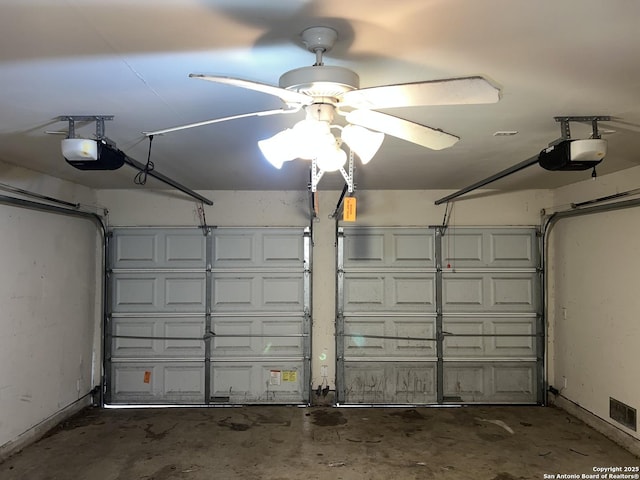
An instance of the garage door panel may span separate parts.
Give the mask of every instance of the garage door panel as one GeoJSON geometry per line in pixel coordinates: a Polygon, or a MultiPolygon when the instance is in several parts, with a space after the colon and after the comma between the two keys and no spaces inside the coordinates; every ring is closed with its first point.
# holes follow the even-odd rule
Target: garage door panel
{"type": "Polygon", "coordinates": [[[168,319],[162,322],[160,329],[162,337],[166,337],[161,340],[163,347],[162,351],[167,354],[184,356],[191,355],[201,356],[204,352],[204,337],[205,331],[203,319],[175,319],[168,319]]]}
{"type": "Polygon", "coordinates": [[[502,356],[527,356],[535,358],[536,354],[536,343],[537,339],[536,330],[536,324],[537,318],[492,319],[487,328],[498,336],[490,338],[489,351],[491,355],[502,356]],[[507,336],[509,335],[518,335],[516,336],[507,336]]]}
{"type": "Polygon", "coordinates": [[[112,395],[114,403],[151,404],[155,403],[196,404],[202,403],[204,392],[204,370],[202,362],[173,362],[160,363],[156,361],[150,362],[124,362],[114,361],[112,364],[114,384],[112,395]]]}
{"type": "Polygon", "coordinates": [[[455,403],[494,403],[498,402],[511,403],[535,403],[537,398],[536,377],[536,362],[519,362],[515,363],[497,362],[484,362],[480,363],[468,362],[444,362],[444,391],[445,401],[455,403]]]}
{"type": "Polygon", "coordinates": [[[171,309],[186,311],[203,311],[205,307],[205,303],[206,287],[205,278],[198,276],[189,277],[182,275],[178,277],[169,277],[164,279],[164,290],[165,306],[171,309]]]}
{"type": "Polygon", "coordinates": [[[204,381],[203,368],[201,364],[193,364],[189,365],[181,364],[176,365],[168,365],[163,368],[163,372],[164,398],[173,399],[178,402],[185,398],[189,398],[196,402],[200,402],[203,397],[204,391],[204,381]]]}
{"type": "Polygon", "coordinates": [[[474,309],[474,311],[481,310],[486,301],[485,286],[482,276],[472,276],[470,275],[462,278],[454,277],[443,278],[443,303],[450,311],[474,309]]]}
{"type": "Polygon", "coordinates": [[[385,278],[380,276],[367,276],[359,275],[354,277],[345,278],[344,284],[345,292],[345,307],[361,310],[372,310],[384,308],[385,278]]]}
{"type": "Polygon", "coordinates": [[[273,276],[275,275],[263,276],[261,279],[263,306],[269,308],[278,308],[278,310],[299,310],[303,308],[303,293],[302,275],[301,275],[273,276]]]}
{"type": "Polygon", "coordinates": [[[346,359],[352,360],[358,357],[378,357],[382,358],[397,357],[410,357],[415,355],[430,356],[435,355],[435,319],[424,317],[413,318],[401,317],[346,317],[345,322],[344,354],[346,359]]]}
{"type": "Polygon", "coordinates": [[[297,266],[304,261],[304,255],[302,242],[300,234],[293,234],[289,231],[281,231],[279,232],[270,232],[262,234],[262,261],[263,265],[286,265],[297,266]]]}
{"type": "Polygon", "coordinates": [[[229,229],[216,231],[214,241],[214,263],[217,268],[228,269],[251,268],[298,268],[304,260],[303,238],[300,231],[289,229],[229,229]]]}
{"type": "Polygon", "coordinates": [[[215,318],[213,329],[215,333],[213,338],[212,349],[214,358],[224,357],[271,356],[303,356],[304,346],[303,322],[301,318],[291,317],[278,318],[246,317],[215,318]]]}
{"type": "Polygon", "coordinates": [[[539,285],[536,273],[461,273],[457,274],[447,273],[443,274],[443,310],[450,312],[535,312],[539,309],[539,285]]]}
{"type": "Polygon", "coordinates": [[[443,329],[445,336],[443,344],[445,358],[471,357],[482,358],[482,357],[501,358],[527,357],[535,359],[536,335],[536,317],[445,317],[443,321],[443,329]]]}
{"type": "Polygon", "coordinates": [[[456,267],[474,267],[485,266],[487,262],[483,261],[484,243],[484,234],[480,231],[458,231],[456,228],[456,233],[445,232],[442,239],[443,263],[445,265],[455,262],[456,267]]]}
{"type": "Polygon", "coordinates": [[[412,276],[404,275],[406,276],[395,275],[389,279],[393,286],[391,304],[394,308],[402,306],[408,308],[413,308],[415,307],[423,309],[428,306],[433,308],[435,304],[434,291],[435,293],[434,282],[434,277],[421,277],[416,275],[412,276]]]}
{"type": "Polygon", "coordinates": [[[537,240],[534,232],[523,233],[521,232],[492,232],[487,234],[489,251],[488,260],[488,265],[492,266],[511,267],[533,267],[537,266],[537,249],[535,244],[537,240]]]}
{"type": "Polygon", "coordinates": [[[284,361],[257,363],[229,361],[231,362],[212,362],[212,378],[213,383],[211,400],[215,403],[247,404],[256,403],[299,403],[304,394],[302,362],[290,361],[284,361]]]}
{"type": "Polygon", "coordinates": [[[493,383],[495,386],[494,394],[497,399],[509,399],[520,398],[521,401],[533,401],[536,397],[535,374],[535,365],[532,363],[528,365],[517,364],[509,365],[495,365],[493,369],[493,383]]]}
{"type": "Polygon", "coordinates": [[[216,311],[226,312],[237,311],[247,312],[256,311],[302,311],[304,307],[304,299],[303,276],[302,272],[290,273],[249,273],[240,275],[236,273],[218,273],[213,282],[213,306],[216,311]]]}
{"type": "Polygon", "coordinates": [[[435,312],[435,274],[404,273],[404,274],[395,273],[377,274],[355,273],[344,277],[344,305],[345,311],[396,311],[419,312],[427,310],[435,312]]]}
{"type": "Polygon", "coordinates": [[[112,353],[115,357],[138,356],[152,356],[157,354],[157,348],[154,344],[155,330],[155,321],[123,319],[115,319],[114,326],[113,348],[112,353]]]}
{"type": "Polygon", "coordinates": [[[345,318],[345,355],[347,358],[353,356],[385,356],[385,342],[384,338],[385,334],[386,322],[385,318],[361,318],[353,319],[345,318]]]}
{"type": "Polygon", "coordinates": [[[164,229],[160,231],[153,229],[125,229],[121,234],[114,236],[114,243],[112,265],[113,269],[168,268],[204,268],[206,259],[206,238],[202,230],[188,229],[164,229]]]}
{"type": "Polygon", "coordinates": [[[344,258],[344,266],[352,268],[397,268],[406,267],[433,268],[435,264],[433,246],[433,232],[426,229],[400,228],[391,230],[387,228],[345,228],[345,233],[349,238],[349,242],[345,245],[344,258]]]}
{"type": "Polygon", "coordinates": [[[346,362],[345,367],[345,399],[346,403],[363,404],[393,404],[406,403],[410,404],[431,403],[436,401],[436,370],[435,363],[417,362],[392,363],[368,362],[346,362]]]}
{"type": "Polygon", "coordinates": [[[524,308],[527,311],[535,311],[536,279],[534,276],[521,277],[517,278],[512,276],[495,276],[491,278],[491,295],[489,301],[492,309],[503,308],[509,308],[510,311],[519,311],[524,308]]]}
{"type": "Polygon", "coordinates": [[[117,358],[148,357],[189,357],[204,358],[204,316],[183,318],[175,317],[158,318],[154,317],[143,318],[129,317],[113,317],[112,357],[117,358]]]}
{"type": "Polygon", "coordinates": [[[457,228],[447,230],[442,238],[442,245],[443,265],[451,265],[455,268],[536,268],[539,263],[538,249],[536,232],[532,229],[485,229],[457,228]]]}
{"type": "Polygon", "coordinates": [[[448,363],[444,365],[444,395],[446,399],[457,401],[472,402],[484,400],[487,398],[485,374],[485,365],[475,365],[465,364],[457,365],[448,363]]]}
{"type": "Polygon", "coordinates": [[[131,313],[168,312],[205,312],[206,284],[205,275],[196,273],[121,273],[113,276],[113,296],[112,311],[118,313],[127,312],[131,313]]]}
{"type": "Polygon", "coordinates": [[[472,335],[482,335],[484,332],[484,320],[468,319],[458,319],[450,321],[443,320],[443,329],[445,336],[443,343],[443,352],[445,357],[480,357],[486,354],[486,343],[483,337],[472,335]]]}
{"type": "Polygon", "coordinates": [[[161,257],[159,254],[159,246],[160,242],[157,234],[150,232],[141,232],[137,233],[131,233],[125,237],[115,237],[115,243],[114,268],[126,268],[157,267],[161,262],[161,257]]]}
{"type": "Polygon", "coordinates": [[[385,263],[385,236],[383,232],[377,233],[372,229],[365,232],[351,234],[349,244],[345,246],[345,257],[344,259],[345,265],[358,264],[379,265],[385,263]]]}
{"type": "Polygon", "coordinates": [[[402,232],[395,232],[390,234],[392,245],[391,265],[396,266],[416,266],[416,264],[425,267],[431,267],[434,265],[435,257],[433,249],[433,236],[431,232],[425,232],[406,231],[402,232]]]}

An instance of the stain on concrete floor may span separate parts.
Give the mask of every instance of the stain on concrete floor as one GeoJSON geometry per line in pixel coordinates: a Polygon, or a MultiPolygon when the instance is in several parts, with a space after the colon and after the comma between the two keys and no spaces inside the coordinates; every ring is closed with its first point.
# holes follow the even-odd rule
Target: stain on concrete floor
{"type": "Polygon", "coordinates": [[[324,427],[329,426],[335,426],[342,425],[347,423],[347,419],[343,416],[341,410],[322,408],[324,409],[317,409],[313,410],[312,414],[313,418],[313,424],[315,425],[324,427]]]}
{"type": "Polygon", "coordinates": [[[637,466],[639,460],[578,420],[555,408],[527,407],[492,407],[384,409],[275,407],[211,408],[212,409],[89,410],[66,422],[67,427],[53,429],[51,434],[0,464],[0,479],[5,480],[57,480],[80,479],[103,480],[201,480],[222,479],[277,480],[388,480],[439,479],[515,480],[542,479],[545,473],[590,474],[594,466],[637,466]]]}

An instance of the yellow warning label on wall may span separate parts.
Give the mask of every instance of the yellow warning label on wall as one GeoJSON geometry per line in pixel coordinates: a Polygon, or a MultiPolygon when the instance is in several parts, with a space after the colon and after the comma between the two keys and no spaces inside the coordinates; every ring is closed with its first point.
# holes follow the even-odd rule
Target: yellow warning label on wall
{"type": "Polygon", "coordinates": [[[282,371],[282,378],[283,382],[296,382],[297,380],[297,371],[293,370],[295,371],[282,371]]]}
{"type": "Polygon", "coordinates": [[[356,197],[346,197],[344,200],[343,221],[352,222],[356,222],[356,197]]]}

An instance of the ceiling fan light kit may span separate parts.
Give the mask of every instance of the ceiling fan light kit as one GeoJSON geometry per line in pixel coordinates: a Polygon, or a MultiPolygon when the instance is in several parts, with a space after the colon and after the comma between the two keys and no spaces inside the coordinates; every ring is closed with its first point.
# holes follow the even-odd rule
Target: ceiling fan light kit
{"type": "Polygon", "coordinates": [[[145,133],[149,136],[253,116],[263,116],[297,112],[304,108],[307,115],[306,119],[270,138],[258,141],[258,146],[267,160],[277,168],[281,168],[284,163],[299,158],[312,161],[312,177],[312,192],[325,171],[340,171],[353,191],[353,153],[357,155],[363,164],[367,164],[378,151],[386,134],[434,150],[448,148],[455,144],[460,138],[438,128],[434,128],[377,111],[384,108],[436,105],[465,105],[497,102],[500,97],[499,89],[480,76],[435,80],[361,88],[359,75],[346,67],[324,65],[323,55],[331,50],[339,36],[334,29],[323,26],[313,26],[301,31],[302,42],[310,52],[315,54],[316,60],[314,65],[291,70],[281,75],[277,86],[231,77],[191,73],[189,77],[256,91],[279,98],[283,103],[283,108],[278,110],[260,111],[211,120],[145,133]],[[340,130],[341,136],[337,137],[330,133],[332,129],[340,130]],[[343,169],[348,155],[349,174],[343,169]],[[336,113],[342,121],[338,124],[333,124],[336,113]],[[342,149],[343,143],[348,149],[342,149]]]}
{"type": "Polygon", "coordinates": [[[382,144],[385,136],[384,133],[372,131],[357,125],[349,124],[342,129],[342,141],[348,145],[350,149],[356,153],[364,166],[368,163],[378,151],[382,144]]]}
{"type": "MultiPolygon", "coordinates": [[[[291,129],[285,129],[272,137],[258,142],[258,146],[265,157],[275,168],[281,168],[284,162],[293,160],[297,158],[308,160],[317,159],[318,167],[325,171],[338,171],[346,161],[346,152],[340,148],[341,141],[337,139],[330,131],[331,127],[329,121],[308,118],[299,122],[291,129]]],[[[355,144],[359,138],[354,138],[355,144]]]]}

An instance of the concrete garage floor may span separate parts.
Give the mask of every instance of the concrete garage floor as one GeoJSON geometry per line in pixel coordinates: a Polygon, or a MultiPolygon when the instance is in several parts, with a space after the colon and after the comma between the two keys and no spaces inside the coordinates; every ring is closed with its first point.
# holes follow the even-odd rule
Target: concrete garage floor
{"type": "Polygon", "coordinates": [[[542,479],[547,474],[594,474],[594,467],[637,466],[640,460],[575,418],[556,408],[518,407],[417,408],[373,409],[315,407],[307,408],[273,406],[240,408],[115,410],[89,409],[66,422],[42,439],[0,464],[0,478],[4,480],[195,480],[228,479],[283,480],[315,479],[348,480],[371,479],[472,479],[485,480],[542,479]]]}

